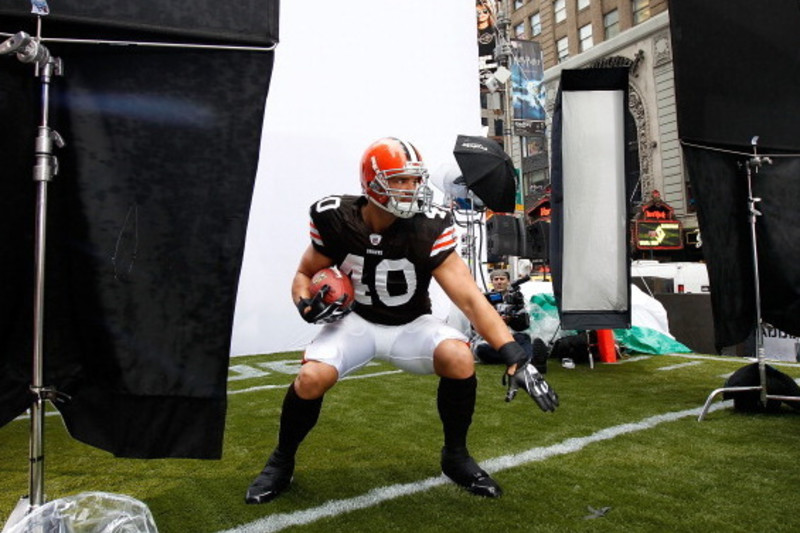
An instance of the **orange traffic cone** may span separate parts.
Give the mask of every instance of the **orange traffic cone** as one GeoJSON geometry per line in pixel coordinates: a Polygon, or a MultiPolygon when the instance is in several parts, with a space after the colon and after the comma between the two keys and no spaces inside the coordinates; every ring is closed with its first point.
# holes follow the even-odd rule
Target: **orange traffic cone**
{"type": "Polygon", "coordinates": [[[615,362],[617,361],[616,353],[615,340],[613,330],[607,329],[603,329],[601,330],[596,330],[598,350],[599,360],[606,363],[615,362]]]}

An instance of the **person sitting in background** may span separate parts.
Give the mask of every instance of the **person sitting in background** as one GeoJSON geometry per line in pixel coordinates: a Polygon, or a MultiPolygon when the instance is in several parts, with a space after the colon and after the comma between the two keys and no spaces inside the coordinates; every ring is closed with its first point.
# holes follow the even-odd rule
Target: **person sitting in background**
{"type": "MultiPolygon", "coordinates": [[[[540,373],[544,374],[547,370],[548,349],[544,341],[538,338],[532,341],[531,337],[527,332],[530,326],[530,315],[523,295],[519,289],[520,285],[529,279],[528,275],[511,284],[509,271],[500,269],[492,272],[489,277],[494,291],[486,294],[487,299],[492,303],[510,330],[515,341],[522,347],[526,354],[540,373]]],[[[482,339],[478,338],[473,344],[474,355],[483,363],[488,364],[502,364],[502,358],[498,352],[482,339]]]]}

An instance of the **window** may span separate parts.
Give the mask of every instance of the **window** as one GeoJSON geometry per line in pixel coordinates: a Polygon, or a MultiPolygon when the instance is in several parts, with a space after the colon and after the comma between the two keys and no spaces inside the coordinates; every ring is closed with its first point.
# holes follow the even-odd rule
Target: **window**
{"type": "Polygon", "coordinates": [[[554,4],[555,22],[558,23],[566,20],[567,16],[566,11],[566,0],[555,0],[554,4]]]}
{"type": "Polygon", "coordinates": [[[580,44],[579,48],[581,52],[585,51],[593,46],[592,29],[591,24],[588,24],[579,28],[579,34],[580,44]]]}
{"type": "Polygon", "coordinates": [[[650,18],[650,11],[649,0],[632,0],[633,22],[634,25],[639,24],[650,18]]]}
{"type": "Polygon", "coordinates": [[[514,27],[514,31],[515,37],[519,38],[523,38],[525,29],[524,23],[520,23],[514,27]]]}
{"type": "Polygon", "coordinates": [[[568,43],[568,39],[569,38],[565,37],[558,40],[556,44],[557,46],[557,59],[559,63],[565,61],[569,56],[568,43]]]}
{"type": "Polygon", "coordinates": [[[541,18],[539,12],[530,17],[531,35],[533,37],[540,35],[542,31],[541,22],[541,18]]]}
{"type": "Polygon", "coordinates": [[[525,0],[515,0],[514,3],[514,9],[520,9],[525,4],[525,0]]]}
{"type": "Polygon", "coordinates": [[[617,9],[611,11],[604,15],[603,19],[604,23],[604,33],[605,31],[604,39],[607,40],[612,38],[619,34],[619,13],[617,9]]]}
{"type": "MultiPolygon", "coordinates": [[[[534,135],[534,136],[523,137],[521,144],[522,153],[523,157],[531,157],[545,154],[545,140],[543,136],[538,136],[534,135]]],[[[533,172],[536,172],[535,168],[533,172]]]]}
{"type": "Polygon", "coordinates": [[[531,173],[531,184],[534,186],[545,186],[549,181],[547,169],[539,169],[541,170],[536,170],[531,173]]]}
{"type": "MultiPolygon", "coordinates": [[[[691,186],[691,182],[687,179],[684,183],[686,189],[687,209],[686,209],[688,213],[696,213],[697,211],[696,199],[694,197],[693,191],[691,186]]],[[[685,176],[689,174],[684,173],[685,176]]]]}
{"type": "Polygon", "coordinates": [[[494,122],[494,136],[497,137],[502,137],[504,134],[504,129],[503,120],[501,119],[495,119],[494,122]]]}
{"type": "Polygon", "coordinates": [[[503,100],[499,91],[494,93],[489,93],[487,96],[487,110],[498,110],[502,111],[503,107],[503,100]]]}
{"type": "Polygon", "coordinates": [[[525,172],[523,175],[523,188],[527,195],[535,195],[540,196],[544,190],[548,182],[548,177],[546,168],[539,170],[534,170],[530,172],[525,172]]]}
{"type": "Polygon", "coordinates": [[[578,10],[579,11],[589,7],[590,5],[590,0],[578,0],[577,4],[578,10]]]}

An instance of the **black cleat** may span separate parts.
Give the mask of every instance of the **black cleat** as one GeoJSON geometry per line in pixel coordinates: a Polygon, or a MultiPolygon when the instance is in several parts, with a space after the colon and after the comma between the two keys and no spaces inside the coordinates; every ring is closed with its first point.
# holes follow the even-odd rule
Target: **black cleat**
{"type": "Polygon", "coordinates": [[[295,463],[293,458],[289,459],[284,459],[280,457],[280,452],[275,451],[270,457],[266,465],[262,471],[251,484],[247,491],[245,499],[245,503],[250,504],[257,504],[266,503],[274,499],[288,488],[293,478],[293,474],[295,463]]]}
{"type": "Polygon", "coordinates": [[[502,488],[491,478],[489,474],[479,467],[472,457],[464,449],[463,452],[449,453],[443,447],[442,454],[441,465],[443,474],[472,494],[489,498],[496,498],[502,495],[502,488]]]}

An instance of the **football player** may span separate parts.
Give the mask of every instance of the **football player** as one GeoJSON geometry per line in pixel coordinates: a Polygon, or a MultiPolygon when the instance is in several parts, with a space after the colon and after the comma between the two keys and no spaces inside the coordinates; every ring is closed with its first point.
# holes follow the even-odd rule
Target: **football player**
{"type": "Polygon", "coordinates": [[[475,495],[498,498],[503,490],[470,456],[467,446],[467,435],[474,411],[477,385],[473,359],[464,334],[432,316],[428,288],[433,277],[481,335],[504,359],[509,389],[505,400],[510,401],[520,387],[527,392],[544,411],[554,411],[559,398],[529,362],[496,311],[478,288],[466,264],[455,251],[457,241],[451,213],[431,205],[432,193],[427,183],[429,177],[420,154],[411,143],[395,138],[383,138],[368,146],[361,160],[362,196],[328,196],[310,206],[310,244],[302,256],[292,284],[292,298],[305,321],[326,324],[305,350],[302,367],[284,397],[277,446],[247,492],[245,502],[252,504],[268,502],[285,490],[292,480],[298,446],[317,422],[325,393],[343,377],[365,366],[374,358],[385,360],[408,372],[439,375],[437,405],[445,436],[440,465],[445,476],[475,495]],[[351,313],[337,312],[335,305],[325,304],[317,293],[313,298],[309,289],[312,276],[321,269],[334,265],[351,277],[356,300],[351,313]]]}

